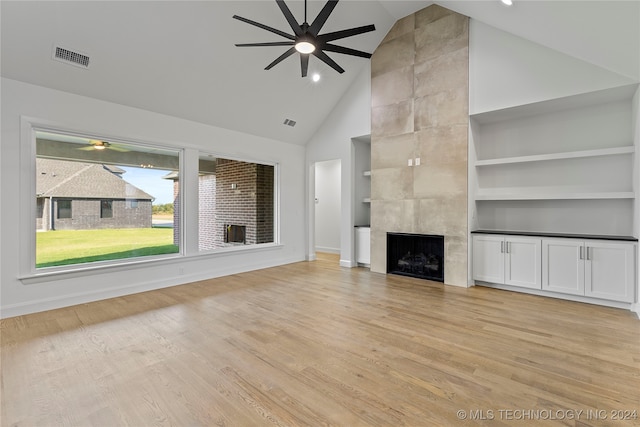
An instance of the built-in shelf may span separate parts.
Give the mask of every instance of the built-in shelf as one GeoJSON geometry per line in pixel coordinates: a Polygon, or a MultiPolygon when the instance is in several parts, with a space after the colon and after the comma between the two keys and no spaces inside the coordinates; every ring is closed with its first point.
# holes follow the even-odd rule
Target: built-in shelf
{"type": "Polygon", "coordinates": [[[566,233],[554,233],[533,231],[493,230],[473,230],[470,234],[483,234],[504,235],[527,236],[558,238],[585,239],[594,240],[603,240],[624,241],[637,242],[638,238],[632,236],[620,235],[596,235],[588,234],[566,233]]]}
{"type": "Polygon", "coordinates": [[[479,160],[475,162],[475,167],[519,163],[569,159],[615,155],[630,154],[634,153],[635,150],[633,146],[627,146],[621,147],[569,152],[546,154],[514,157],[479,160]]]}
{"type": "Polygon", "coordinates": [[[572,192],[528,192],[524,191],[502,192],[490,192],[479,189],[475,199],[479,201],[521,200],[583,200],[606,199],[634,199],[634,192],[586,192],[582,193],[572,192]]]}
{"type": "Polygon", "coordinates": [[[638,84],[624,86],[477,113],[470,115],[469,156],[470,227],[480,229],[509,229],[536,230],[549,233],[583,233],[603,235],[630,235],[636,226],[638,189],[634,180],[637,175],[635,157],[640,149],[634,134],[634,95],[638,89],[638,84]]]}
{"type": "Polygon", "coordinates": [[[503,121],[511,121],[538,115],[582,108],[595,105],[603,105],[612,102],[623,100],[631,101],[639,85],[634,83],[629,85],[606,89],[544,101],[537,102],[495,110],[470,114],[470,118],[479,123],[485,124],[503,121]]]}
{"type": "Polygon", "coordinates": [[[365,176],[371,176],[371,171],[364,171],[363,174],[365,176]]]}
{"type": "Polygon", "coordinates": [[[363,201],[363,203],[370,203],[371,201],[371,199],[369,198],[364,198],[363,201]]]}

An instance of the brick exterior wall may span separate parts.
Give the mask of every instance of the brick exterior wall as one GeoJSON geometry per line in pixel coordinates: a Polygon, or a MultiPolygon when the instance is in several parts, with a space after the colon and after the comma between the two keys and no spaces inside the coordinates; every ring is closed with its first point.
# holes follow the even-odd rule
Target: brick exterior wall
{"type": "Polygon", "coordinates": [[[238,225],[246,227],[246,244],[273,242],[273,188],[274,182],[273,173],[274,167],[232,160],[218,159],[216,170],[217,180],[216,196],[217,200],[217,216],[216,241],[224,242],[224,225],[238,225]],[[237,188],[232,188],[233,184],[237,188]]]}
{"type": "Polygon", "coordinates": [[[266,243],[273,242],[274,238],[274,167],[265,165],[257,165],[257,194],[256,217],[256,243],[266,243]]]}
{"type": "MultiPolygon", "coordinates": [[[[100,209],[101,199],[73,199],[71,203],[72,218],[57,218],[57,205],[58,199],[53,198],[53,212],[54,218],[53,223],[53,229],[62,230],[101,229],[126,228],[150,228],[152,225],[152,202],[149,200],[138,200],[135,208],[131,207],[128,201],[123,199],[112,199],[112,210],[113,214],[112,218],[100,218],[100,209]]],[[[48,228],[48,221],[49,205],[48,200],[43,205],[43,219],[40,225],[44,228],[48,228]]]]}
{"type": "Polygon", "coordinates": [[[37,198],[36,215],[36,230],[47,230],[49,223],[49,211],[45,209],[45,206],[48,206],[48,201],[43,198],[37,198]]]}
{"type": "Polygon", "coordinates": [[[206,174],[199,177],[199,250],[210,250],[220,247],[220,241],[216,242],[216,228],[217,224],[216,217],[216,187],[217,179],[215,174],[206,174]]]}
{"type": "MultiPolygon", "coordinates": [[[[252,163],[218,158],[215,174],[204,174],[199,176],[199,250],[209,250],[238,244],[240,243],[225,243],[225,225],[246,226],[245,245],[273,242],[274,226],[274,167],[252,163]]],[[[174,180],[174,244],[178,244],[180,237],[179,181],[174,180]]]]}

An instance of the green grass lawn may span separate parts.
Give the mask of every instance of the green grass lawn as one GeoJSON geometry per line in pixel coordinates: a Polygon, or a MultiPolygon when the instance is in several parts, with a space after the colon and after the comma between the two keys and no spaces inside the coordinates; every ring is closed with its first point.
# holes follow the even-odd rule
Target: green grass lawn
{"type": "Polygon", "coordinates": [[[161,254],[177,253],[179,249],[173,242],[173,228],[128,228],[126,229],[70,230],[61,230],[41,232],[36,233],[36,268],[93,262],[161,254]]]}

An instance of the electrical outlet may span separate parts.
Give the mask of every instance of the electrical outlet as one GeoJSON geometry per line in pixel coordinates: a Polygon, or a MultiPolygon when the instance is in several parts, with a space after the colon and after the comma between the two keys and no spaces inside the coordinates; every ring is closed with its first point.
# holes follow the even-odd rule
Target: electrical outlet
{"type": "Polygon", "coordinates": [[[419,158],[415,158],[415,165],[418,166],[420,165],[420,158],[418,157],[419,158]]]}

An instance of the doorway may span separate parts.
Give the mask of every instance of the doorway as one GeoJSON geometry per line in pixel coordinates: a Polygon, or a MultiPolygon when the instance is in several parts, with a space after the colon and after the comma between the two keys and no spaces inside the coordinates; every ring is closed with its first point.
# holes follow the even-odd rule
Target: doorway
{"type": "Polygon", "coordinates": [[[340,238],[341,222],[341,159],[324,161],[315,163],[315,188],[314,192],[315,220],[314,232],[315,236],[315,251],[318,252],[334,254],[340,254],[341,242],[340,238]]]}

